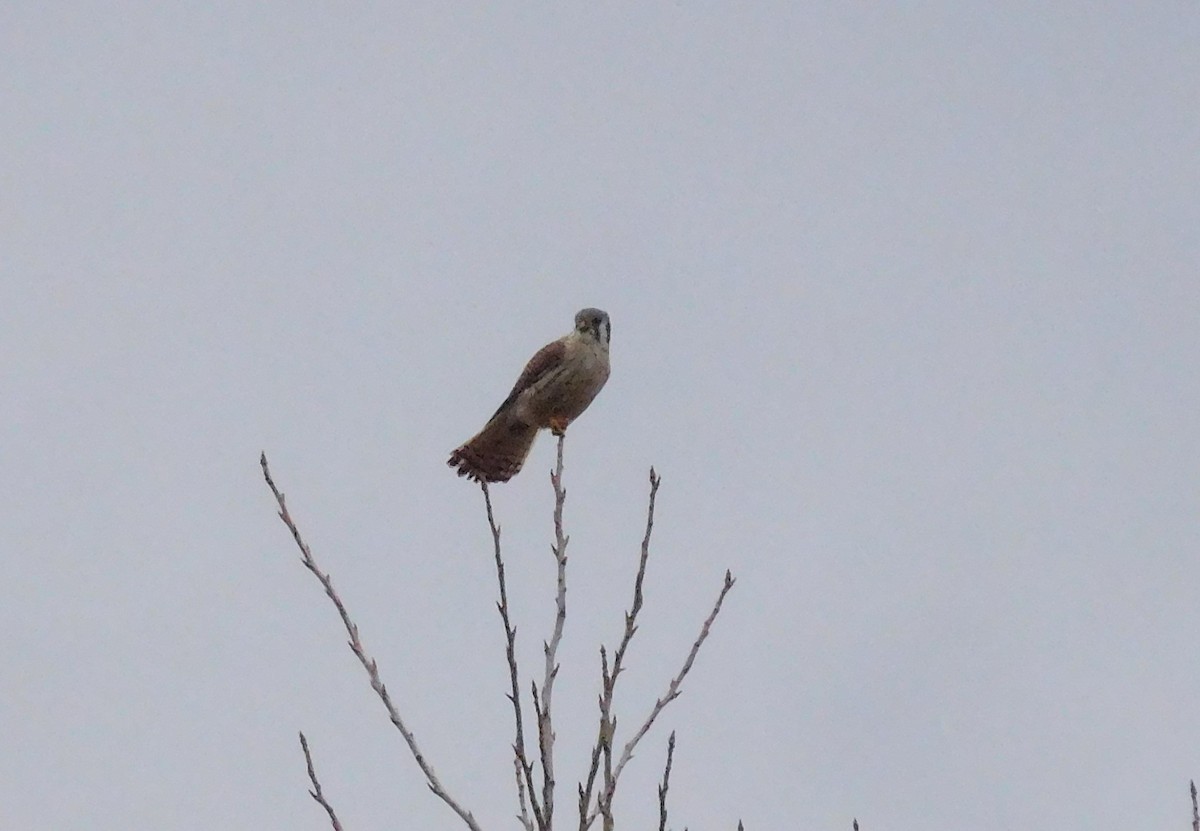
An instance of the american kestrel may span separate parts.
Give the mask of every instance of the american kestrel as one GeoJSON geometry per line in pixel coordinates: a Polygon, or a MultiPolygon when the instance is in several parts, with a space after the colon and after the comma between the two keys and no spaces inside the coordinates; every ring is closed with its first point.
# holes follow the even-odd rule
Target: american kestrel
{"type": "Polygon", "coordinates": [[[529,361],[507,398],[477,435],[451,453],[448,463],[461,476],[484,482],[505,482],[520,471],[540,428],[550,428],[555,435],[562,435],[570,423],[586,409],[607,381],[610,372],[609,349],[611,326],[608,313],[594,308],[585,308],[577,313],[573,332],[541,348],[529,361]]]}

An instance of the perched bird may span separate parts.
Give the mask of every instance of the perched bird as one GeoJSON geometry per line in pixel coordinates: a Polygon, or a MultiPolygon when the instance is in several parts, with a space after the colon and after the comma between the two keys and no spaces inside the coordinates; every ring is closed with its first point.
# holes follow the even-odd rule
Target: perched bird
{"type": "Polygon", "coordinates": [[[479,433],[450,454],[448,464],[460,475],[481,482],[505,482],[520,471],[540,428],[549,428],[556,436],[563,435],[568,425],[586,409],[607,381],[610,372],[609,349],[611,326],[608,313],[594,308],[585,308],[577,313],[573,332],[541,348],[528,363],[507,398],[479,433]]]}

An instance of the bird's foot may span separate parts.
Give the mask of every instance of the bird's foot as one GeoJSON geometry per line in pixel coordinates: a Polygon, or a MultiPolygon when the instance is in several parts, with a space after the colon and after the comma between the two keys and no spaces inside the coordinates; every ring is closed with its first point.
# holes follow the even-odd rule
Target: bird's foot
{"type": "Polygon", "coordinates": [[[564,436],[570,420],[560,417],[551,417],[549,420],[549,426],[553,436],[560,437],[564,436]]]}

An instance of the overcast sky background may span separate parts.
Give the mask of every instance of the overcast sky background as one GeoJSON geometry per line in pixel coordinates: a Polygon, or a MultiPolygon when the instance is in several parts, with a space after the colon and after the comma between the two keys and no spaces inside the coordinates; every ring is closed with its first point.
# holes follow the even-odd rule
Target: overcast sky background
{"type": "MultiPolygon", "coordinates": [[[[649,465],[664,475],[643,621],[616,704],[625,730],[639,721],[683,658],[729,567],[739,580],[688,682],[627,771],[616,809],[623,828],[651,828],[668,730],[679,734],[671,797],[674,828],[729,829],[876,829],[1111,829],[1188,827],[1187,781],[1200,775],[1200,9],[1195,3],[603,4],[16,3],[0,8],[0,666],[0,826],[8,830],[328,828],[309,796],[296,731],[307,730],[326,789],[348,829],[461,827],[427,788],[347,648],[339,622],[276,516],[257,464],[263,449],[320,563],[331,571],[394,695],[443,780],[488,828],[514,828],[507,681],[481,494],[444,467],[447,452],[482,426],[535,348],[568,331],[578,307],[601,306],[613,317],[612,380],[567,441],[570,608],[558,694],[560,818],[568,823],[594,725],[599,643],[618,639],[642,533],[649,465]]],[[[525,669],[535,670],[552,617],[551,441],[543,436],[521,476],[495,491],[525,669]]]]}

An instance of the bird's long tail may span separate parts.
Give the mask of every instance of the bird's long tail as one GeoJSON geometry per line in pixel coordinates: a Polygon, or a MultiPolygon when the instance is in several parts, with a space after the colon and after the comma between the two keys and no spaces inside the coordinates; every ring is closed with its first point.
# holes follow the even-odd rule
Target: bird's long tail
{"type": "Polygon", "coordinates": [[[456,470],[459,476],[465,476],[476,481],[493,482],[506,482],[520,471],[536,437],[537,428],[523,423],[509,412],[500,412],[474,437],[451,453],[447,463],[456,470]]]}

